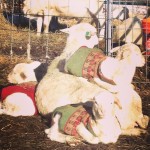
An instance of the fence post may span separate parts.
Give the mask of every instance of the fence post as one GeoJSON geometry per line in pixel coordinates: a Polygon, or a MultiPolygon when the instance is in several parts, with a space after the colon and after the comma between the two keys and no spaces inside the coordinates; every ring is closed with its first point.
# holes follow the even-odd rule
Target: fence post
{"type": "Polygon", "coordinates": [[[112,14],[111,16],[112,10],[112,1],[114,0],[107,0],[107,8],[106,6],[107,10],[106,25],[106,31],[105,29],[106,33],[106,54],[110,55],[110,53],[109,53],[111,49],[111,42],[112,44],[111,37],[112,39],[111,34],[111,24],[112,14]]]}

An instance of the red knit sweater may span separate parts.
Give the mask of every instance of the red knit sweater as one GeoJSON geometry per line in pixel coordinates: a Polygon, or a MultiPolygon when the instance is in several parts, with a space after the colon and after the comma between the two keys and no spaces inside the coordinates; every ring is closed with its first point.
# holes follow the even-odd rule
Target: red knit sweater
{"type": "Polygon", "coordinates": [[[18,92],[27,94],[32,100],[35,107],[35,114],[33,115],[37,115],[38,113],[38,112],[35,101],[35,91],[36,85],[37,84],[28,82],[26,83],[15,85],[10,86],[2,88],[0,92],[1,95],[0,96],[2,101],[6,99],[6,97],[14,93],[18,93],[18,92]]]}

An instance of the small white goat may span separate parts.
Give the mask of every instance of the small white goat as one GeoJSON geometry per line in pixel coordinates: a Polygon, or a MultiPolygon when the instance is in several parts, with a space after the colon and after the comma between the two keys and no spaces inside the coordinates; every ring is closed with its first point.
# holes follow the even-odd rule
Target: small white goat
{"type": "Polygon", "coordinates": [[[93,101],[93,106],[89,107],[83,104],[72,105],[68,105],[60,107],[55,109],[53,113],[53,124],[51,128],[44,131],[47,133],[48,138],[49,138],[54,141],[57,141],[63,143],[67,143],[74,146],[78,143],[82,142],[87,142],[91,144],[97,144],[101,142],[106,144],[111,143],[116,143],[121,133],[121,129],[118,121],[115,115],[115,100],[117,103],[117,101],[114,96],[110,93],[105,91],[96,96],[93,101]]]}
{"type": "Polygon", "coordinates": [[[11,83],[18,84],[31,81],[37,81],[34,70],[35,69],[40,65],[42,64],[38,61],[34,61],[30,63],[22,63],[16,64],[16,65],[13,69],[9,74],[8,77],[8,81],[11,83]]]}
{"type": "Polygon", "coordinates": [[[0,105],[0,114],[4,114],[14,116],[29,116],[36,115],[38,113],[37,108],[35,102],[35,98],[34,93],[35,95],[36,82],[30,82],[22,84],[21,84],[4,87],[0,92],[1,92],[0,99],[1,100],[0,105]]]}
{"type": "Polygon", "coordinates": [[[116,58],[112,57],[105,56],[103,52],[101,50],[97,49],[91,49],[93,45],[97,45],[96,36],[94,39],[93,33],[95,32],[91,32],[91,39],[89,39],[89,43],[84,41],[85,39],[84,34],[78,28],[80,28],[80,25],[66,29],[62,30],[64,33],[65,31],[69,33],[69,37],[68,37],[66,46],[61,56],[62,58],[64,54],[65,62],[65,71],[69,73],[80,77],[84,77],[90,80],[91,79],[95,82],[100,86],[112,92],[117,92],[126,86],[130,86],[134,75],[135,73],[136,67],[140,67],[144,66],[145,62],[144,56],[143,56],[139,47],[132,43],[126,44],[120,47],[113,48],[110,52],[112,53],[117,51],[117,55],[116,58]],[[78,43],[77,46],[73,46],[73,42],[72,44],[70,40],[75,41],[75,44],[78,43]],[[77,37],[81,34],[82,35],[78,40],[77,37]],[[111,83],[111,84],[107,84],[106,82],[111,83]],[[116,84],[114,85],[110,85],[112,84],[116,84]],[[90,46],[91,43],[92,46],[90,46]],[[79,49],[74,49],[77,48],[79,49]]]}
{"type": "Polygon", "coordinates": [[[19,115],[26,116],[30,116],[34,115],[38,113],[37,108],[35,102],[34,93],[35,95],[35,90],[37,83],[37,81],[34,70],[41,65],[41,63],[37,61],[35,61],[31,63],[20,63],[15,66],[9,74],[8,76],[8,80],[10,83],[14,83],[17,85],[8,86],[1,89],[1,93],[0,98],[1,102],[0,103],[1,107],[0,108],[0,114],[5,114],[13,116],[21,116],[19,115]]]}

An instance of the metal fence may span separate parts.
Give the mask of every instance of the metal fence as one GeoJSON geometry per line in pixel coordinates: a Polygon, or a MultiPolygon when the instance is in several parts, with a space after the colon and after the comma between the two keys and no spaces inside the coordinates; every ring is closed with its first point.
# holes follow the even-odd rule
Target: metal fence
{"type": "MultiPolygon", "coordinates": [[[[104,15],[102,16],[98,16],[99,18],[101,17],[106,21],[103,26],[99,26],[99,28],[103,28],[105,29],[105,33],[102,38],[104,39],[105,43],[105,49],[107,54],[109,55],[109,50],[116,46],[121,45],[125,43],[131,42],[136,44],[141,47],[144,51],[142,52],[148,51],[148,49],[143,42],[143,36],[147,35],[146,36],[144,40],[148,41],[149,36],[150,35],[146,34],[143,35],[143,30],[142,25],[141,23],[144,18],[146,18],[150,17],[150,13],[149,9],[150,5],[150,0],[99,0],[99,3],[100,2],[104,1],[104,5],[103,10],[104,15]]],[[[15,24],[16,26],[24,26],[25,19],[25,15],[22,10],[23,6],[23,1],[25,0],[0,0],[0,5],[2,12],[6,19],[10,21],[11,25],[15,24]],[[16,19],[18,20],[16,25],[16,19]]],[[[145,53],[146,61],[146,66],[144,67],[145,79],[143,82],[147,83],[149,80],[150,73],[149,72],[149,58],[150,56],[145,53]]],[[[31,38],[29,33],[29,40],[27,48],[28,49],[28,53],[30,53],[30,44],[32,39],[31,38]]],[[[31,28],[31,23],[29,20],[28,27],[30,31],[31,28]]],[[[11,55],[12,53],[12,48],[10,53],[11,55]]],[[[71,19],[69,17],[67,20],[71,19]]]]}
{"type": "MultiPolygon", "coordinates": [[[[141,25],[143,20],[150,17],[150,0],[107,0],[106,3],[108,12],[107,14],[106,31],[108,32],[106,35],[106,47],[109,54],[109,50],[117,45],[121,45],[125,43],[134,43],[136,44],[142,49],[146,59],[146,64],[144,68],[138,68],[136,69],[140,72],[144,72],[145,76],[145,80],[144,78],[143,81],[139,81],[139,83],[147,83],[149,82],[148,78],[150,77],[150,62],[149,64],[150,58],[150,52],[149,54],[150,46],[150,34],[149,34],[147,29],[143,29],[146,28],[141,25]],[[114,22],[116,21],[114,17],[113,16],[113,10],[117,7],[121,7],[128,8],[124,10],[129,12],[125,13],[126,14],[127,14],[124,19],[120,22],[114,22]],[[142,31],[145,30],[145,33],[142,31]]],[[[146,23],[146,27],[150,29],[150,24],[146,23]]]]}

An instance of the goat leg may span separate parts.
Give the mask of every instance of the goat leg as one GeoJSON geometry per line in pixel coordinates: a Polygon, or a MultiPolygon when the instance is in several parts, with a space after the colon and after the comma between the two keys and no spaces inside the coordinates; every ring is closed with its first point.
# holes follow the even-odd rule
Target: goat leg
{"type": "Polygon", "coordinates": [[[80,123],[76,128],[77,131],[80,136],[87,142],[91,144],[98,144],[100,142],[99,138],[92,135],[85,127],[83,123],[80,123]]]}
{"type": "Polygon", "coordinates": [[[116,85],[112,85],[108,83],[106,83],[106,82],[101,80],[98,78],[92,78],[94,79],[90,81],[96,84],[102,88],[106,89],[107,90],[112,93],[117,93],[118,91],[118,89],[116,85]]]}
{"type": "Polygon", "coordinates": [[[51,128],[45,130],[45,132],[47,135],[47,137],[53,141],[56,141],[62,143],[66,143],[66,135],[61,133],[60,133],[58,124],[59,122],[59,120],[61,116],[58,114],[57,113],[53,120],[54,122],[54,123],[51,128]]]}
{"type": "Polygon", "coordinates": [[[149,121],[149,117],[145,115],[143,115],[143,117],[138,120],[137,123],[141,128],[146,129],[148,125],[149,121]]]}
{"type": "Polygon", "coordinates": [[[73,136],[66,135],[66,143],[71,146],[76,146],[80,144],[81,142],[82,144],[83,139],[82,138],[78,138],[73,136]]]}
{"type": "Polygon", "coordinates": [[[66,143],[70,145],[71,146],[75,146],[81,143],[82,141],[82,139],[81,138],[77,138],[73,136],[67,135],[60,132],[59,129],[58,123],[61,116],[59,114],[55,114],[57,115],[53,118],[54,123],[51,128],[45,130],[45,132],[47,135],[47,137],[53,141],[56,141],[62,143],[66,143]]]}

